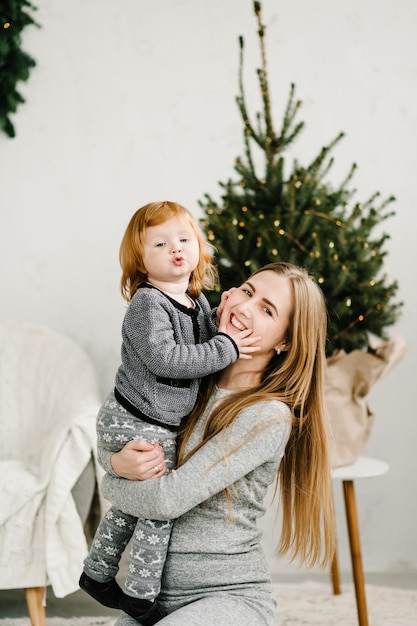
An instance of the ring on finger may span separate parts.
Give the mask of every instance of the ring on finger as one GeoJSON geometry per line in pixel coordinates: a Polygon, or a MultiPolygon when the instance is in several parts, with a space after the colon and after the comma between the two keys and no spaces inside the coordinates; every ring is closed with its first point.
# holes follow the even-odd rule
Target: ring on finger
{"type": "Polygon", "coordinates": [[[154,466],[154,469],[153,467],[155,474],[159,472],[159,466],[154,466]]]}

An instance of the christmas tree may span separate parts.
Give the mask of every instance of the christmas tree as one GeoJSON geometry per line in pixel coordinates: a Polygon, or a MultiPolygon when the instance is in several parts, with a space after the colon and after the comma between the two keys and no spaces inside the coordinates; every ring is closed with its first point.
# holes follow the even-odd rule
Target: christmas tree
{"type": "MultiPolygon", "coordinates": [[[[301,104],[295,97],[295,85],[291,87],[280,130],[276,131],[273,124],[265,48],[265,27],[262,23],[260,2],[254,2],[261,56],[261,67],[256,71],[264,110],[256,115],[256,124],[252,123],[247,108],[243,81],[244,41],[240,36],[239,92],[236,100],[244,126],[244,157],[238,157],[235,162],[236,179],[218,183],[222,187],[221,202],[217,202],[207,193],[199,203],[205,213],[201,223],[208,239],[215,249],[215,261],[219,269],[220,289],[225,290],[246,280],[253,271],[269,262],[286,261],[305,267],[315,276],[325,295],[329,316],[327,356],[340,348],[348,352],[357,349],[370,349],[371,335],[386,340],[386,329],[395,323],[400,314],[402,303],[394,300],[398,287],[397,281],[389,278],[383,270],[388,234],[373,235],[374,228],[395,213],[388,207],[396,198],[381,200],[378,191],[364,203],[351,201],[356,191],[348,188],[356,168],[354,163],[344,181],[335,189],[325,180],[333,163],[332,151],[345,134],[341,132],[330,144],[322,147],[317,157],[306,167],[295,160],[288,175],[283,154],[299,135],[305,124],[296,120],[301,104]]],[[[218,293],[207,294],[213,305],[218,300],[218,293]]]]}

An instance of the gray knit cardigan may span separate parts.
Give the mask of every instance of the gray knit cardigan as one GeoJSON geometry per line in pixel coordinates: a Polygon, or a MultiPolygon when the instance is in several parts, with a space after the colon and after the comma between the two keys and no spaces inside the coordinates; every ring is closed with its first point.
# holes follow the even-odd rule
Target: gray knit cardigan
{"type": "Polygon", "coordinates": [[[202,293],[198,298],[194,298],[195,308],[185,307],[148,283],[142,283],[129,303],[122,326],[121,364],[116,375],[115,390],[118,401],[131,413],[143,419],[173,429],[178,428],[182,418],[189,414],[195,403],[201,378],[224,368],[236,360],[239,355],[238,348],[231,337],[217,330],[207,298],[202,293]]]}

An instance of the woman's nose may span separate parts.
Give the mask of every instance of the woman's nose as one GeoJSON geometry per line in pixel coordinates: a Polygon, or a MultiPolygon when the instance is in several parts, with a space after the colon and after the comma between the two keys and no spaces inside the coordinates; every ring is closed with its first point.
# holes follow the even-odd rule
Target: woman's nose
{"type": "Polygon", "coordinates": [[[250,316],[251,302],[249,301],[245,301],[240,304],[238,308],[237,313],[238,315],[245,316],[246,318],[250,316]]]}

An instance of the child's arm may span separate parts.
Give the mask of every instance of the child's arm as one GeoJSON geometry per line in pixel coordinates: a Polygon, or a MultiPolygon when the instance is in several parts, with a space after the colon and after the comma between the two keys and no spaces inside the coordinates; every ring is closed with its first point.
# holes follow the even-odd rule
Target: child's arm
{"type": "Polygon", "coordinates": [[[143,290],[139,298],[132,300],[126,313],[123,328],[123,338],[125,343],[137,353],[138,357],[154,375],[164,378],[187,379],[200,378],[223,369],[236,360],[240,355],[244,354],[248,356],[259,348],[252,346],[259,338],[250,336],[251,331],[246,330],[236,334],[233,338],[225,333],[218,333],[206,342],[202,343],[180,343],[176,341],[173,325],[171,305],[163,295],[151,290],[143,290]]]}

